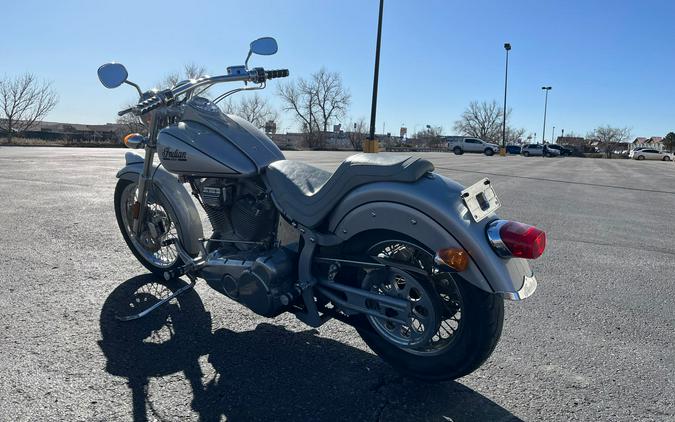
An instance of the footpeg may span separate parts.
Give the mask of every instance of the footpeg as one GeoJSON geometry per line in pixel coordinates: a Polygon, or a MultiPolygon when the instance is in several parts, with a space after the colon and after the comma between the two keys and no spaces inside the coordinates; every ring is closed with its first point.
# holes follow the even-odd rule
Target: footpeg
{"type": "Polygon", "coordinates": [[[163,276],[166,281],[168,281],[174,278],[177,278],[199,269],[206,265],[206,261],[202,259],[198,259],[190,262],[180,267],[170,270],[164,272],[163,276]]]}

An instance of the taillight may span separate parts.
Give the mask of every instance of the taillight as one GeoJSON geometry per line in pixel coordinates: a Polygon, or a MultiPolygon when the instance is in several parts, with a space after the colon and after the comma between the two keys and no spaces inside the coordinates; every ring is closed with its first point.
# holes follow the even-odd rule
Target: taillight
{"type": "Polygon", "coordinates": [[[493,248],[498,255],[504,257],[515,257],[529,259],[535,259],[543,254],[546,244],[546,236],[544,232],[532,226],[513,221],[500,220],[496,220],[489,224],[487,231],[488,238],[493,248]]]}

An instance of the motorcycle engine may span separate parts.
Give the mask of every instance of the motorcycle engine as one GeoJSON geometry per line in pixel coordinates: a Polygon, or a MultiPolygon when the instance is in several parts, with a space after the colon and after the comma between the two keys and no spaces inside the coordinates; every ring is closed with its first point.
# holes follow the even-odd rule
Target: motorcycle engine
{"type": "Polygon", "coordinates": [[[201,271],[201,275],[212,288],[219,292],[244,305],[257,314],[268,317],[273,317],[283,312],[299,294],[294,287],[294,282],[297,278],[295,263],[297,259],[296,253],[288,248],[281,248],[260,252],[254,252],[248,251],[235,255],[220,256],[220,250],[215,253],[208,266],[201,271]]]}
{"type": "MultiPolygon", "coordinates": [[[[212,238],[249,242],[265,242],[272,239],[277,221],[276,210],[261,182],[257,180],[240,180],[211,178],[202,181],[198,186],[198,193],[213,229],[212,238]]],[[[233,243],[238,250],[246,250],[251,248],[251,244],[233,243]]],[[[207,249],[212,250],[225,245],[218,242],[210,242],[207,249]]]]}

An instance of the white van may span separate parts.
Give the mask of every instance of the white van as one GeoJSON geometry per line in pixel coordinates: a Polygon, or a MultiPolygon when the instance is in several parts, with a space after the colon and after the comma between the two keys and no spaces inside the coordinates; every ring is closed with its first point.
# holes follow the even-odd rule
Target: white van
{"type": "Polygon", "coordinates": [[[488,156],[492,156],[499,151],[499,146],[495,144],[489,143],[477,138],[457,136],[446,137],[448,149],[459,155],[465,152],[482,153],[488,156]]]}

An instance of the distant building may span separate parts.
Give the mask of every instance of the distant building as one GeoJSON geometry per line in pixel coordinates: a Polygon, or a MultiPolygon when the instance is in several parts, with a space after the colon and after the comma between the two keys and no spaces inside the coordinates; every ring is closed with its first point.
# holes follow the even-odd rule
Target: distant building
{"type": "Polygon", "coordinates": [[[560,145],[568,145],[580,148],[589,145],[589,141],[582,137],[558,136],[555,142],[560,145]]]}
{"type": "Polygon", "coordinates": [[[657,136],[653,136],[649,138],[645,137],[639,137],[635,138],[632,142],[632,148],[643,147],[648,147],[653,148],[659,150],[663,150],[663,137],[657,136]]]}
{"type": "Polygon", "coordinates": [[[657,136],[653,136],[652,138],[651,136],[647,142],[648,146],[649,145],[656,148],[662,148],[662,145],[663,137],[657,136]]]}
{"type": "Polygon", "coordinates": [[[51,122],[44,121],[35,123],[26,129],[20,137],[47,140],[64,140],[76,142],[121,142],[120,137],[126,126],[121,124],[116,124],[110,123],[99,125],[93,125],[69,123],[51,122]]]}

